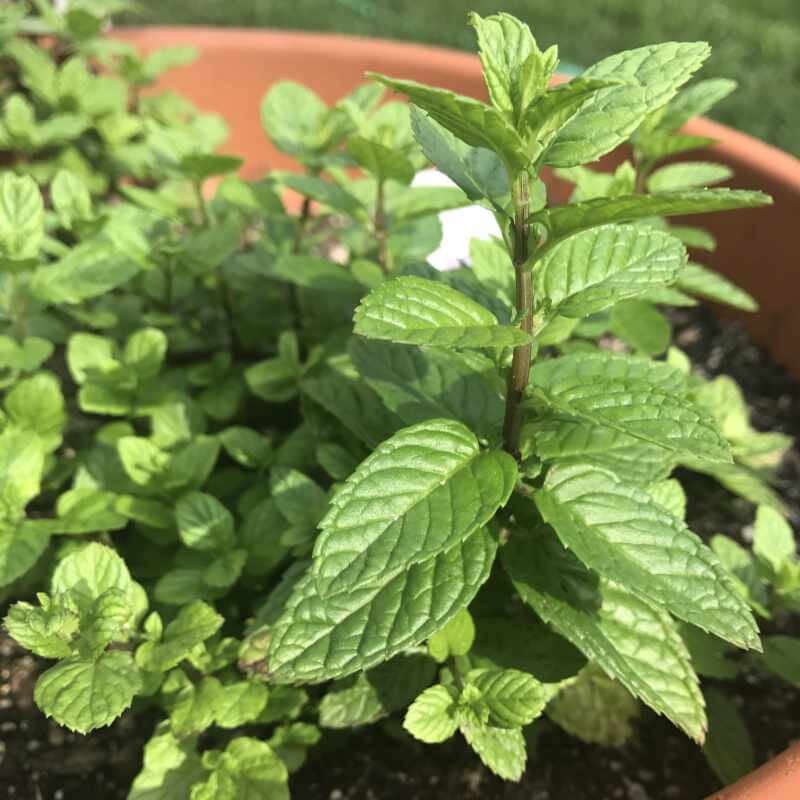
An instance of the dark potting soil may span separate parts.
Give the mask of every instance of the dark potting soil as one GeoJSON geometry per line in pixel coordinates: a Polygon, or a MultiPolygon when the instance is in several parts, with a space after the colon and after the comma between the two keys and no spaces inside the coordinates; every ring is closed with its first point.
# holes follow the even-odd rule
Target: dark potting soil
{"type": "MultiPolygon", "coordinates": [[[[581,743],[545,719],[532,728],[527,772],[519,784],[504,783],[486,770],[459,737],[439,746],[423,746],[403,734],[396,719],[361,731],[333,734],[290,781],[294,800],[560,800],[699,800],[720,787],[698,747],[663,718],[645,709],[636,725],[637,735],[623,748],[604,748],[581,743]]],[[[48,664],[31,657],[0,632],[0,800],[123,800],[141,764],[141,752],[156,723],[156,713],[126,714],[113,725],[85,737],[73,734],[46,720],[33,703],[33,687],[37,676],[48,664]]],[[[708,377],[727,373],[739,382],[751,408],[753,424],[760,430],[782,431],[797,441],[778,471],[778,489],[788,506],[793,525],[800,525],[800,384],[769,358],[737,324],[720,323],[706,308],[673,311],[677,343],[708,377]]],[[[762,675],[746,672],[735,681],[720,686],[739,705],[752,735],[758,763],[764,762],[800,736],[800,690],[762,675]]],[[[723,532],[737,537],[753,519],[753,506],[736,498],[711,480],[688,472],[680,476],[689,496],[688,516],[691,527],[703,536],[723,532]]]]}

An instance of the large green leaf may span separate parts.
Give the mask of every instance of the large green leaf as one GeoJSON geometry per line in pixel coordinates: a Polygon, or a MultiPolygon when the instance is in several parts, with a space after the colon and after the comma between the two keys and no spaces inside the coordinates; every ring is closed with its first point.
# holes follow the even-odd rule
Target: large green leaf
{"type": "Polygon", "coordinates": [[[718,430],[714,421],[705,411],[694,406],[686,396],[685,377],[676,369],[666,364],[633,357],[618,356],[599,351],[591,353],[576,353],[554,359],[540,361],[532,368],[529,391],[535,398],[534,402],[562,417],[569,417],[623,434],[664,448],[677,454],[691,455],[711,461],[731,462],[727,441],[718,430]]]}
{"type": "Polygon", "coordinates": [[[678,277],[676,286],[686,292],[748,311],[755,311],[759,308],[756,300],[749,294],[721,275],[699,264],[689,262],[678,277]]]}
{"type": "Polygon", "coordinates": [[[517,327],[500,325],[493,313],[459,291],[443,283],[416,277],[409,276],[397,278],[382,284],[363,299],[354,315],[354,333],[370,338],[384,339],[404,344],[475,348],[495,348],[514,347],[530,341],[530,336],[517,327]]]}
{"type": "Polygon", "coordinates": [[[502,426],[504,407],[502,396],[503,386],[494,363],[480,353],[468,351],[462,352],[445,351],[438,348],[421,348],[363,339],[354,337],[349,348],[354,364],[367,384],[379,395],[386,407],[408,425],[435,417],[448,417],[459,420],[481,437],[496,438],[502,426]]]}
{"type": "Polygon", "coordinates": [[[191,739],[180,741],[172,734],[164,723],[156,731],[154,735],[145,746],[142,768],[134,780],[127,800],[174,800],[188,797],[191,787],[204,778],[207,773],[194,749],[195,742],[191,739]]]}
{"type": "Polygon", "coordinates": [[[465,143],[473,147],[484,148],[495,152],[514,173],[526,168],[531,160],[523,141],[508,119],[498,110],[472,98],[465,97],[444,89],[427,86],[413,81],[395,79],[375,73],[368,73],[369,77],[382,83],[392,89],[408,96],[410,100],[465,143]]]}
{"type": "Polygon", "coordinates": [[[623,86],[605,89],[597,94],[560,133],[546,155],[546,163],[563,167],[583,164],[595,160],[626,140],[649,113],[661,107],[672,98],[679,87],[687,81],[709,55],[711,48],[704,42],[668,42],[619,53],[602,60],[585,71],[580,77],[588,79],[615,79],[624,82],[623,86]]]}
{"type": "Polygon", "coordinates": [[[761,649],[757,626],[746,603],[738,593],[730,576],[714,553],[678,519],[653,501],[650,495],[641,489],[623,484],[611,473],[593,466],[576,464],[554,467],[549,471],[543,487],[533,496],[542,517],[554,528],[559,537],[584,563],[604,576],[663,606],[676,616],[743,648],[761,649]]]}
{"type": "Polygon", "coordinates": [[[694,214],[743,208],[757,207],[771,204],[772,200],[769,196],[757,191],[723,189],[698,189],[647,195],[624,195],[613,198],[598,198],[572,204],[544,209],[531,217],[531,221],[543,224],[547,230],[547,238],[542,254],[563,239],[586,229],[610,223],[626,222],[647,217],[694,214]]]}
{"type": "Polygon", "coordinates": [[[460,423],[450,420],[430,420],[402,430],[381,445],[364,461],[332,498],[315,545],[312,570],[318,594],[335,605],[345,596],[379,583],[383,584],[416,563],[427,561],[466,539],[476,530],[487,523],[508,498],[516,481],[517,471],[515,461],[503,451],[481,452],[475,435],[460,423]]]}
{"type": "Polygon", "coordinates": [[[277,683],[316,682],[342,677],[362,669],[367,669],[424,640],[470,602],[489,574],[496,550],[495,539],[484,529],[479,529],[465,540],[425,561],[419,561],[382,584],[377,582],[356,592],[346,592],[333,603],[330,597],[323,598],[316,591],[313,575],[308,573],[296,583],[280,617],[269,632],[271,637],[266,665],[270,680],[277,683]]]}
{"type": "Polygon", "coordinates": [[[694,739],[702,741],[706,726],[702,697],[688,653],[674,624],[668,615],[619,585],[602,579],[585,569],[571,553],[563,548],[551,532],[543,528],[534,534],[516,533],[502,551],[502,562],[520,596],[549,624],[570,641],[609,675],[616,678],[633,694],[680,726],[694,739]]]}
{"type": "Polygon", "coordinates": [[[0,258],[15,261],[23,261],[37,258],[44,235],[44,208],[41,194],[34,180],[29,175],[18,176],[9,170],[0,175],[0,258]]]}
{"type": "Polygon", "coordinates": [[[539,306],[549,300],[551,313],[569,317],[584,317],[610,307],[620,300],[638,296],[656,288],[673,284],[688,261],[685,248],[677,238],[661,231],[629,225],[606,225],[579,233],[555,246],[538,262],[533,275],[535,300],[539,306]]]}
{"type": "Polygon", "coordinates": [[[47,716],[69,729],[83,733],[108,725],[129,707],[135,694],[143,688],[141,678],[130,653],[119,651],[108,651],[95,661],[73,658],[59,662],[40,676],[36,684],[34,696],[37,704],[47,716]]]}

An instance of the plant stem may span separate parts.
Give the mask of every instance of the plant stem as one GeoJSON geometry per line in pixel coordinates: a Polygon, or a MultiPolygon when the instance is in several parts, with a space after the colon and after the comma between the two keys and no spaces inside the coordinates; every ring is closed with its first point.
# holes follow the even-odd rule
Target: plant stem
{"type": "Polygon", "coordinates": [[[199,211],[200,209],[201,220],[203,227],[207,228],[210,226],[211,220],[209,210],[202,189],[202,181],[194,181],[193,183],[197,200],[199,211]]]}
{"type": "MultiPolygon", "coordinates": [[[[512,189],[512,195],[515,211],[512,261],[514,266],[516,279],[516,309],[521,318],[521,329],[528,334],[533,333],[533,301],[532,274],[527,262],[529,257],[528,244],[529,225],[527,221],[529,206],[528,174],[523,171],[514,182],[512,189]]],[[[522,411],[521,404],[528,383],[531,363],[532,344],[519,345],[514,349],[507,390],[504,429],[504,447],[515,458],[520,459],[520,438],[522,411]]]]}
{"type": "Polygon", "coordinates": [[[388,235],[386,227],[384,195],[384,180],[378,179],[377,184],[377,188],[374,221],[374,225],[378,246],[378,261],[380,266],[384,273],[389,273],[391,268],[387,241],[388,235]]]}

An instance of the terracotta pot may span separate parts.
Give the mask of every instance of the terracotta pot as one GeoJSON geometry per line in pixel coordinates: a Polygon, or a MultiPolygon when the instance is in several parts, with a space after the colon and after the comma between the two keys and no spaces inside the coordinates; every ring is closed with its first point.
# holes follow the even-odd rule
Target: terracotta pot
{"type": "MultiPolygon", "coordinates": [[[[273,148],[263,132],[260,120],[260,102],[272,83],[289,78],[311,87],[330,104],[364,81],[364,71],[371,70],[441,86],[476,98],[487,99],[479,62],[475,55],[445,49],[383,40],[305,33],[195,27],[152,27],[115,30],[112,35],[132,43],[145,52],[165,46],[194,45],[201,53],[193,64],[170,71],[155,89],[172,89],[190,98],[202,109],[219,112],[230,125],[230,137],[222,150],[244,157],[243,177],[256,178],[275,168],[298,168],[296,163],[273,148]]],[[[726,163],[736,172],[730,186],[762,189],[773,196],[776,204],[768,209],[746,210],[704,216],[701,223],[717,237],[719,245],[715,254],[703,254],[703,260],[752,293],[762,306],[757,314],[740,315],[754,336],[800,378],[800,314],[794,308],[800,298],[800,271],[794,270],[794,226],[800,218],[800,160],[760,141],[705,119],[696,119],[686,126],[686,132],[715,139],[717,144],[696,158],[726,163]]],[[[800,796],[800,742],[737,783],[712,796],[714,800],[798,800],[800,796]]],[[[565,200],[567,186],[549,177],[553,198],[565,200]]],[[[601,161],[601,168],[611,168],[626,156],[622,149],[601,161]]]]}
{"type": "MultiPolygon", "coordinates": [[[[113,33],[146,51],[170,45],[194,45],[201,55],[193,64],[170,71],[157,87],[178,90],[202,108],[219,112],[229,123],[232,132],[224,150],[244,157],[243,177],[257,178],[272,168],[291,168],[297,165],[270,145],[262,130],[259,111],[262,98],[272,82],[288,78],[310,86],[330,103],[363,81],[366,69],[414,79],[485,99],[486,93],[477,56],[447,49],[382,40],[305,33],[195,27],[156,27],[121,29],[113,33]]],[[[745,210],[704,216],[702,224],[716,236],[720,245],[714,254],[702,253],[702,259],[750,292],[761,304],[758,314],[742,314],[719,308],[721,314],[742,319],[757,340],[768,347],[774,357],[800,378],[800,314],[795,310],[800,294],[800,273],[795,267],[793,227],[800,218],[800,160],[760,141],[705,119],[696,119],[687,126],[687,133],[714,138],[718,143],[709,151],[695,157],[725,162],[735,171],[730,186],[762,189],[774,197],[775,205],[767,209],[745,210]]],[[[609,167],[625,156],[621,150],[601,163],[609,167]]],[[[553,181],[553,197],[564,197],[564,187],[553,181]]]]}

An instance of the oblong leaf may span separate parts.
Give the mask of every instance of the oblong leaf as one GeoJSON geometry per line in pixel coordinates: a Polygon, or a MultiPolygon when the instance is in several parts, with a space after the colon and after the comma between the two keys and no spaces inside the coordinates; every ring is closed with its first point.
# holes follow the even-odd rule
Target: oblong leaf
{"type": "Polygon", "coordinates": [[[493,313],[459,291],[443,283],[416,277],[408,276],[385,282],[362,300],[354,315],[354,333],[370,338],[384,339],[404,344],[475,348],[496,348],[513,347],[529,342],[532,338],[518,327],[500,325],[493,313]]]}
{"type": "Polygon", "coordinates": [[[678,519],[654,502],[646,491],[622,483],[611,473],[593,466],[577,464],[550,469],[542,489],[535,492],[534,500],[544,520],[552,526],[565,546],[569,547],[584,563],[604,576],[663,606],[676,616],[743,648],[761,650],[757,626],[746,603],[737,591],[732,579],[715,554],[678,519]]]}
{"type": "Polygon", "coordinates": [[[460,423],[450,420],[432,420],[401,430],[381,445],[364,461],[332,498],[315,545],[312,572],[319,596],[340,601],[341,596],[389,579],[417,562],[425,561],[463,541],[487,522],[507,500],[516,481],[517,471],[513,458],[501,451],[481,452],[475,435],[460,423]]]}

